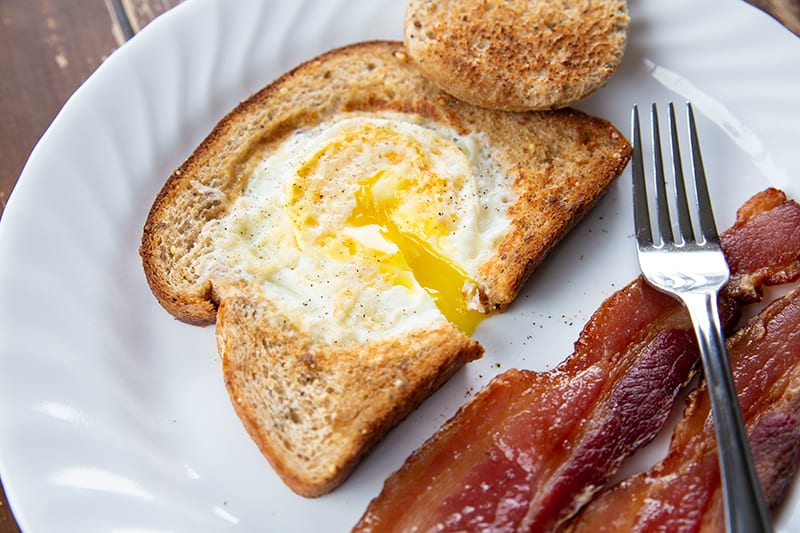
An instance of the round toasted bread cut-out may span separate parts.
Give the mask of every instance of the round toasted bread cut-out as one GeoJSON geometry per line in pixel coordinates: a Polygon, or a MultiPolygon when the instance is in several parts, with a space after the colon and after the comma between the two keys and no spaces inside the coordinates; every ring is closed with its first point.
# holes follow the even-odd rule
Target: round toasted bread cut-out
{"type": "Polygon", "coordinates": [[[443,90],[471,104],[494,109],[513,111],[553,109],[567,106],[587,96],[604,85],[621,61],[627,41],[628,14],[625,0],[409,0],[404,27],[405,44],[411,57],[417,62],[423,73],[443,90]]]}

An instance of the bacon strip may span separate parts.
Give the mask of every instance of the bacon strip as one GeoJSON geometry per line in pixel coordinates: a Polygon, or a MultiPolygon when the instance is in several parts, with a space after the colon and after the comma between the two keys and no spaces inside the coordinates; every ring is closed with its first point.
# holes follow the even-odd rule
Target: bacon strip
{"type": "MultiPolygon", "coordinates": [[[[675,428],[667,457],[648,472],[635,475],[597,496],[578,516],[568,530],[572,532],[637,531],[724,531],[721,485],[716,450],[716,442],[706,386],[702,386],[691,393],[685,415],[675,428]]],[[[758,475],[768,502],[773,509],[783,498],[784,493],[797,469],[800,456],[800,323],[800,289],[773,303],[746,324],[728,342],[733,373],[758,475]]]]}
{"type": "MultiPolygon", "coordinates": [[[[552,530],[567,521],[616,471],[623,459],[655,436],[665,422],[677,392],[690,378],[698,356],[688,316],[677,302],[638,279],[605,301],[585,326],[570,357],[552,371],[542,373],[512,369],[495,378],[387,479],[380,495],[373,500],[353,531],[481,531],[552,530]]],[[[719,304],[724,325],[733,326],[744,302],[758,299],[762,285],[794,279],[800,274],[800,205],[787,201],[782,192],[770,188],[749,200],[739,212],[739,220],[721,239],[734,275],[719,304]],[[744,236],[764,227],[779,246],[763,243],[749,259],[739,255],[752,252],[744,236]]]]}

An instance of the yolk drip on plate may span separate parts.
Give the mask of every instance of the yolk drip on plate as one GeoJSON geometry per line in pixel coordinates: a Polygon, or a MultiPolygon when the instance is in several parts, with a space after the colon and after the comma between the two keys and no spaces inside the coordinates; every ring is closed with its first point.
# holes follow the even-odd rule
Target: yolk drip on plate
{"type": "Polygon", "coordinates": [[[471,227],[462,207],[469,166],[465,156],[455,143],[417,128],[401,131],[390,125],[366,121],[337,135],[309,157],[297,170],[296,177],[289,187],[287,209],[294,226],[299,247],[320,251],[333,259],[372,267],[385,285],[417,290],[420,285],[432,298],[443,315],[468,335],[487,314],[470,308],[467,300],[477,294],[477,284],[446,251],[443,244],[460,228],[471,227]]]}

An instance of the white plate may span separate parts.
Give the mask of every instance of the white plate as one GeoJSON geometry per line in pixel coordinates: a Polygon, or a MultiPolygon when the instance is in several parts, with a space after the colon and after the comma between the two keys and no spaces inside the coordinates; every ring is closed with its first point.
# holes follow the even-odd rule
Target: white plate
{"type": "MultiPolygon", "coordinates": [[[[313,501],[295,496],[283,486],[243,431],[224,390],[212,330],[178,324],[159,307],[147,288],[136,252],[144,217],[163,181],[230,107],[292,66],[334,46],[370,39],[400,39],[404,1],[309,0],[304,2],[192,0],[164,15],[111,56],[71,98],[32,154],[7,207],[0,228],[0,472],[15,515],[26,532],[63,531],[345,531],[356,521],[387,475],[490,377],[513,366],[547,370],[569,354],[581,326],[603,299],[635,276],[628,173],[541,267],[507,314],[485,321],[476,334],[488,355],[464,370],[387,437],[338,491],[313,501]]],[[[737,205],[756,191],[774,184],[800,199],[798,144],[800,137],[800,40],[743,1],[630,1],[630,42],[623,64],[607,86],[578,107],[607,118],[627,133],[631,104],[690,99],[695,103],[720,226],[730,225],[737,205]]],[[[800,530],[800,492],[794,489],[780,515],[780,531],[800,530]]]]}

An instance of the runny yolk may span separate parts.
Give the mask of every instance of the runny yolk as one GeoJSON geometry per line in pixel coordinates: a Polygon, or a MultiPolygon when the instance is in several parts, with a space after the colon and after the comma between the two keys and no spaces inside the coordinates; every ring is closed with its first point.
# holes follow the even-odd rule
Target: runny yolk
{"type": "MultiPolygon", "coordinates": [[[[421,236],[401,229],[395,221],[404,216],[398,209],[398,196],[405,192],[397,189],[390,195],[376,193],[376,185],[384,174],[380,172],[361,182],[356,197],[356,205],[347,224],[354,226],[378,225],[382,236],[399,248],[397,254],[401,268],[410,270],[416,280],[433,299],[439,309],[447,319],[461,329],[465,334],[470,335],[487,315],[476,310],[468,309],[463,290],[465,286],[476,285],[461,268],[436,251],[434,247],[421,236]]],[[[397,268],[397,261],[389,261],[386,265],[396,265],[392,269],[397,268]]]]}

